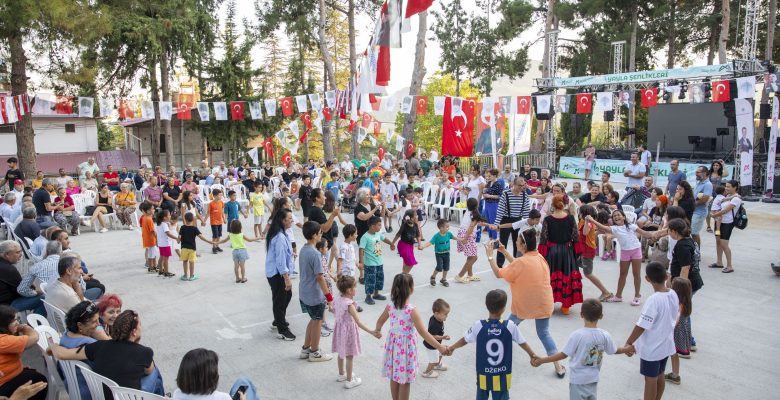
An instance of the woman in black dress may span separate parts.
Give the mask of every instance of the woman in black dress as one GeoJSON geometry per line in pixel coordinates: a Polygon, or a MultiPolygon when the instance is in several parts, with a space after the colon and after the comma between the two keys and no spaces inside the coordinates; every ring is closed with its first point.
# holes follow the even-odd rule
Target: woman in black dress
{"type": "Polygon", "coordinates": [[[676,192],[674,195],[674,205],[683,208],[685,211],[688,222],[690,225],[695,207],[695,200],[693,196],[693,190],[690,184],[686,181],[682,181],[678,184],[676,192]]]}
{"type": "Polygon", "coordinates": [[[562,304],[561,312],[568,316],[570,307],[583,301],[581,275],[576,263],[574,245],[579,239],[578,227],[574,217],[565,210],[564,195],[555,195],[552,202],[553,213],[544,219],[541,235],[539,252],[544,255],[549,265],[551,276],[550,280],[553,292],[554,302],[562,304]]]}

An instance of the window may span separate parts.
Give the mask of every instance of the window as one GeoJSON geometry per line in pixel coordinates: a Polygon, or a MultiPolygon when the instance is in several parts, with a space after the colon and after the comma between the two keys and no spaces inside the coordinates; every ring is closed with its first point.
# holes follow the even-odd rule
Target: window
{"type": "Polygon", "coordinates": [[[166,153],[166,149],[165,134],[160,134],[159,141],[160,147],[159,145],[160,150],[160,153],[166,153]]]}
{"type": "Polygon", "coordinates": [[[65,132],[68,133],[75,133],[75,124],[65,124],[65,132]]]}
{"type": "Polygon", "coordinates": [[[15,133],[14,124],[7,124],[5,125],[0,125],[0,133],[15,133]]]}

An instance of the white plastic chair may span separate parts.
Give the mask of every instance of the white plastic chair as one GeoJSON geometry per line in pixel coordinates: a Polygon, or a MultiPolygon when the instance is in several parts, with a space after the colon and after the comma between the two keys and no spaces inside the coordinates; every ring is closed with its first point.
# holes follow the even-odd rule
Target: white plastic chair
{"type": "MultiPolygon", "coordinates": [[[[604,253],[605,245],[604,234],[600,234],[597,236],[598,242],[598,256],[601,257],[604,253]]],[[[615,249],[616,260],[620,260],[621,253],[621,249],[619,243],[616,238],[612,238],[613,246],[614,251],[615,249]]]]}
{"type": "Polygon", "coordinates": [[[631,224],[637,223],[636,222],[638,217],[636,213],[633,211],[624,211],[624,212],[626,216],[626,223],[631,224]]]}
{"type": "Polygon", "coordinates": [[[45,300],[41,300],[43,303],[47,313],[47,319],[49,320],[50,326],[57,330],[57,332],[64,333],[66,329],[65,316],[65,312],[64,312],[55,306],[45,300]]]}
{"type": "Polygon", "coordinates": [[[60,377],[60,376],[56,367],[56,361],[52,355],[48,355],[47,351],[49,347],[48,338],[50,337],[54,343],[59,343],[60,339],[60,334],[54,330],[51,326],[39,325],[34,328],[39,335],[37,344],[41,348],[47,369],[47,375],[48,389],[47,400],[57,400],[59,397],[59,392],[66,391],[65,384],[60,377]]]}
{"type": "Polygon", "coordinates": [[[72,360],[57,360],[65,377],[65,382],[69,398],[69,400],[81,400],[82,398],[78,382],[79,375],[84,375],[77,372],[76,367],[77,365],[83,369],[91,370],[91,368],[86,364],[80,361],[72,360]]]}
{"type": "Polygon", "coordinates": [[[121,387],[111,389],[114,395],[114,400],[163,400],[166,398],[161,396],[151,393],[129,388],[121,387]]]}
{"type": "Polygon", "coordinates": [[[633,206],[625,204],[621,206],[623,211],[626,213],[630,212],[634,213],[636,209],[633,206]]]}
{"type": "Polygon", "coordinates": [[[433,210],[439,210],[439,218],[445,218],[445,219],[449,217],[450,203],[451,205],[454,189],[452,188],[446,188],[442,190],[441,189],[439,197],[436,202],[432,207],[433,210]]]}
{"type": "Polygon", "coordinates": [[[112,400],[105,398],[103,386],[107,386],[113,394],[114,389],[120,386],[112,380],[101,375],[82,365],[76,364],[77,370],[82,373],[89,388],[92,400],[112,400]]]}
{"type": "Polygon", "coordinates": [[[39,314],[31,313],[29,314],[28,314],[26,318],[28,322],[28,324],[34,328],[38,327],[39,326],[49,326],[50,328],[50,324],[48,320],[43,316],[39,314]]]}

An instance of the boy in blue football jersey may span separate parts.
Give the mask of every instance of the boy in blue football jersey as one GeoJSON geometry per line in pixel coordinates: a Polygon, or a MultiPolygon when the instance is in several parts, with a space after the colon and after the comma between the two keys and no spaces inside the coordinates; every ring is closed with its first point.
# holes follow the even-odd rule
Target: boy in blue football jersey
{"type": "Polygon", "coordinates": [[[506,309],[507,295],[505,291],[498,289],[489,291],[485,300],[489,315],[488,319],[477,321],[458,342],[449,347],[450,356],[454,350],[467,344],[476,342],[477,352],[477,389],[476,400],[486,400],[490,398],[494,400],[508,400],[511,385],[512,359],[512,342],[516,343],[528,354],[532,361],[538,358],[521,334],[517,326],[512,321],[500,319],[506,309]]]}

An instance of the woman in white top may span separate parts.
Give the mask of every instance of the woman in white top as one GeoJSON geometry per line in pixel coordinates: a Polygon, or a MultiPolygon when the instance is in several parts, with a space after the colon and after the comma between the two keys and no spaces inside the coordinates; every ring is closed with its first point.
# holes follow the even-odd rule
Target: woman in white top
{"type": "Polygon", "coordinates": [[[731,198],[730,200],[722,202],[720,211],[712,211],[712,217],[722,217],[720,228],[720,236],[716,235],[716,253],[717,259],[716,263],[709,266],[713,268],[722,268],[722,273],[729,273],[734,272],[729,244],[730,237],[734,228],[734,218],[742,202],[741,198],[738,193],[739,185],[736,180],[730,180],[725,183],[725,194],[726,198],[731,198]],[[723,268],[722,260],[724,253],[726,257],[726,266],[723,268]]]}
{"type": "MultiPolygon", "coordinates": [[[[218,360],[217,354],[213,351],[201,348],[197,348],[186,353],[181,362],[176,381],[178,387],[173,394],[173,400],[232,400],[231,395],[225,392],[217,391],[217,387],[219,379],[218,360]]],[[[254,385],[245,378],[240,378],[232,387],[231,393],[238,391],[238,399],[243,400],[257,400],[254,385]],[[245,389],[240,391],[237,389],[245,389]]]]}
{"type": "Polygon", "coordinates": [[[471,171],[468,182],[464,185],[467,190],[467,198],[474,198],[480,201],[482,190],[486,184],[486,180],[481,176],[480,171],[478,166],[474,166],[471,171]]]}

